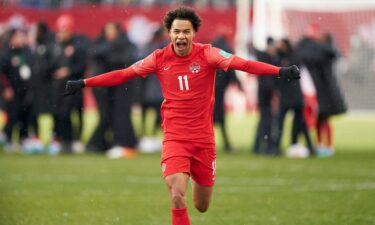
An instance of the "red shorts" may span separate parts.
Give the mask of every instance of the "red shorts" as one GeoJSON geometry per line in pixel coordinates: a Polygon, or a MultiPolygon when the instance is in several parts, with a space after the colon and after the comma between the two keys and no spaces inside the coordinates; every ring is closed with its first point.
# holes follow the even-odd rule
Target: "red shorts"
{"type": "Polygon", "coordinates": [[[203,186],[212,187],[214,184],[216,172],[216,153],[215,144],[209,143],[201,143],[185,141],[165,141],[163,145],[161,163],[163,177],[176,173],[184,172],[190,174],[191,178],[197,183],[203,186]]]}

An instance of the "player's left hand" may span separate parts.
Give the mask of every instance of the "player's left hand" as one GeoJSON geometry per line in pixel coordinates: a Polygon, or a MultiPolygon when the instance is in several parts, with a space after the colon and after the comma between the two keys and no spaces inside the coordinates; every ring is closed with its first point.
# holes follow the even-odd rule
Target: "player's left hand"
{"type": "Polygon", "coordinates": [[[279,72],[280,77],[288,79],[300,79],[300,72],[299,68],[295,65],[291,65],[293,66],[285,67],[281,67],[280,71],[279,72]]]}
{"type": "Polygon", "coordinates": [[[64,96],[74,95],[75,93],[79,91],[83,88],[85,87],[85,83],[82,79],[80,80],[71,80],[67,81],[65,89],[64,96]]]}

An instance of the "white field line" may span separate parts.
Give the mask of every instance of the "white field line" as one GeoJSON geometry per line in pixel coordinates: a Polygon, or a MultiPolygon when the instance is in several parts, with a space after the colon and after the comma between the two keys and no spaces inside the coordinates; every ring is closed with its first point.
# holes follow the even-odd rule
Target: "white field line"
{"type": "MultiPolygon", "coordinates": [[[[302,182],[297,179],[292,180],[281,178],[262,178],[240,177],[236,178],[230,177],[217,177],[215,192],[224,193],[267,192],[283,191],[290,192],[302,192],[325,191],[343,191],[354,190],[358,191],[365,190],[375,190],[375,180],[370,180],[368,179],[360,181],[342,180],[332,180],[310,179],[302,181],[302,182]]],[[[121,178],[108,176],[86,176],[88,177],[72,175],[55,176],[47,175],[29,176],[18,174],[14,174],[5,180],[4,179],[0,180],[0,184],[4,182],[54,182],[65,183],[88,182],[106,182],[116,180],[121,182],[135,184],[158,185],[164,184],[162,177],[155,176],[125,176],[121,178]]]]}

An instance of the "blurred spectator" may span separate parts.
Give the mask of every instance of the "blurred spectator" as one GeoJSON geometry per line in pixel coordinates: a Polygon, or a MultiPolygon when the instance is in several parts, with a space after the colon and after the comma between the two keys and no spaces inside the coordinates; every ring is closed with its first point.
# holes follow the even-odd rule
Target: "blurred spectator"
{"type": "MultiPolygon", "coordinates": [[[[161,112],[160,108],[162,103],[164,99],[159,81],[156,75],[155,75],[144,78],[136,78],[135,81],[138,82],[141,88],[140,91],[140,101],[142,109],[141,132],[142,137],[139,142],[139,150],[143,152],[156,152],[161,150],[162,146],[162,142],[161,138],[157,136],[157,131],[159,131],[161,126],[161,112]],[[151,108],[155,113],[151,134],[147,134],[146,127],[147,118],[146,120],[147,113],[151,108]]],[[[158,25],[153,27],[153,34],[151,39],[149,43],[143,48],[138,50],[138,57],[143,58],[153,52],[154,50],[163,48],[169,43],[162,25],[158,25]]]]}
{"type": "Polygon", "coordinates": [[[83,147],[79,140],[80,140],[82,125],[82,112],[83,102],[82,93],[64,98],[62,94],[65,87],[65,84],[68,79],[82,79],[86,69],[86,59],[87,55],[86,51],[88,46],[88,38],[75,34],[74,29],[74,20],[72,16],[67,14],[63,14],[58,18],[56,23],[57,27],[56,40],[53,51],[52,58],[52,89],[53,91],[51,96],[53,104],[52,109],[55,124],[54,128],[56,140],[61,142],[63,151],[68,151],[81,152],[83,147]],[[73,111],[77,111],[79,118],[79,124],[76,132],[73,132],[72,125],[71,114],[73,111]],[[73,138],[75,141],[73,144],[73,138]]]}
{"type": "Polygon", "coordinates": [[[317,128],[318,147],[321,155],[328,154],[328,155],[333,154],[334,150],[333,137],[333,128],[329,120],[331,116],[343,113],[347,111],[347,107],[342,94],[341,89],[338,84],[334,70],[334,64],[336,60],[339,55],[338,51],[334,45],[332,36],[328,33],[325,33],[320,36],[319,41],[326,48],[330,50],[332,54],[328,55],[326,59],[322,63],[322,76],[323,74],[322,80],[316,79],[317,82],[323,81],[319,84],[318,95],[318,101],[319,99],[319,95],[323,95],[319,102],[319,108],[317,128]]]}
{"type": "Polygon", "coordinates": [[[31,106],[33,102],[33,94],[30,89],[30,82],[32,75],[31,67],[32,63],[31,51],[27,44],[27,38],[26,31],[19,29],[12,29],[9,33],[9,39],[7,43],[1,51],[0,56],[0,74],[4,74],[6,77],[2,79],[4,89],[3,94],[3,98],[5,102],[5,108],[8,116],[8,120],[5,126],[5,130],[7,146],[11,151],[16,150],[19,146],[29,135],[28,130],[29,125],[35,125],[35,118],[32,117],[34,113],[31,113],[31,106]],[[20,142],[12,146],[13,136],[13,129],[18,126],[19,128],[19,138],[20,142]]]}
{"type": "MultiPolygon", "coordinates": [[[[294,114],[293,117],[293,121],[291,139],[291,145],[287,151],[287,155],[294,157],[306,157],[309,155],[314,155],[315,151],[306,124],[303,114],[304,101],[301,86],[299,80],[291,80],[277,79],[277,85],[280,95],[278,123],[278,130],[275,142],[275,148],[280,149],[281,140],[284,126],[284,120],[286,115],[289,110],[292,110],[294,114]],[[297,144],[298,140],[298,136],[301,132],[304,136],[308,147],[308,152],[304,150],[303,151],[304,147],[297,144]]],[[[287,39],[282,39],[278,44],[277,48],[278,50],[278,54],[279,66],[283,66],[300,65],[300,62],[292,47],[291,42],[287,39]]]]}
{"type": "Polygon", "coordinates": [[[31,33],[31,43],[33,61],[32,66],[33,75],[31,81],[33,93],[34,93],[33,110],[38,118],[39,115],[46,113],[51,113],[51,64],[54,36],[52,32],[50,32],[49,28],[46,23],[42,22],[37,22],[33,27],[31,33]]]}
{"type": "MultiPolygon", "coordinates": [[[[1,111],[5,110],[5,103],[4,99],[5,91],[8,87],[9,89],[9,82],[5,75],[2,74],[2,72],[0,72],[0,117],[2,113],[1,111]]],[[[0,47],[0,55],[3,54],[1,53],[2,49],[0,47]]]]}
{"type": "MultiPolygon", "coordinates": [[[[6,106],[6,102],[4,98],[6,97],[6,91],[12,89],[9,89],[9,82],[5,75],[0,71],[0,119],[2,119],[2,121],[6,123],[6,112],[5,114],[6,106]]],[[[1,129],[0,132],[0,149],[3,149],[4,145],[8,144],[7,143],[7,139],[3,129],[1,129]]],[[[0,47],[0,56],[2,55],[1,50],[2,52],[2,47],[0,47]]]]}
{"type": "MultiPolygon", "coordinates": [[[[153,109],[156,113],[155,122],[154,120],[152,135],[156,136],[156,131],[160,128],[161,122],[161,117],[160,108],[163,100],[164,100],[161,88],[158,80],[156,76],[149,76],[146,78],[142,79],[143,83],[142,100],[141,99],[142,109],[142,134],[144,135],[146,134],[145,130],[146,124],[146,113],[149,108],[153,109]]],[[[154,32],[153,37],[150,42],[146,47],[146,50],[142,51],[146,54],[140,58],[143,58],[154,51],[154,50],[163,48],[168,44],[168,40],[165,37],[163,26],[159,26],[154,32]]]]}
{"type": "MultiPolygon", "coordinates": [[[[233,70],[229,70],[226,72],[220,69],[216,70],[215,87],[215,93],[214,116],[214,123],[219,125],[221,132],[225,151],[228,152],[235,151],[229,139],[228,134],[226,129],[225,118],[224,98],[226,89],[230,83],[235,83],[240,89],[242,88],[240,83],[236,76],[235,72],[233,70]]],[[[233,51],[229,45],[227,40],[224,34],[218,36],[213,40],[212,45],[225,51],[229,53],[233,53],[233,51]]]]}
{"type": "MultiPolygon", "coordinates": [[[[259,121],[256,133],[255,141],[253,150],[255,154],[262,154],[279,155],[280,153],[279,149],[275,149],[272,142],[272,138],[274,126],[274,120],[273,109],[272,105],[275,93],[276,84],[275,83],[275,76],[258,76],[258,107],[260,115],[259,121]]],[[[267,42],[267,47],[264,52],[256,50],[256,56],[259,61],[267,63],[274,65],[277,65],[277,57],[275,44],[273,38],[268,37],[267,42]]]]}
{"type": "MultiPolygon", "coordinates": [[[[92,151],[102,151],[106,150],[109,157],[125,157],[134,155],[136,145],[137,141],[131,119],[132,92],[133,84],[131,81],[121,85],[104,89],[94,88],[94,93],[98,106],[100,117],[100,122],[88,144],[88,149],[92,151]],[[113,136],[112,140],[106,139],[108,131],[112,132],[113,136]]],[[[126,34],[117,23],[109,23],[105,25],[102,33],[93,44],[93,48],[91,52],[91,56],[93,60],[93,73],[97,74],[120,69],[130,66],[135,60],[135,46],[129,42],[126,34]]]]}
{"type": "Polygon", "coordinates": [[[328,122],[328,118],[333,115],[345,112],[346,108],[344,101],[333,73],[333,62],[338,57],[338,53],[335,47],[333,46],[331,38],[329,36],[321,37],[321,31],[318,24],[311,24],[308,28],[306,34],[298,44],[297,47],[297,53],[308,70],[312,78],[316,90],[319,110],[318,111],[317,133],[318,139],[318,145],[322,145],[322,133],[324,129],[326,136],[326,146],[318,146],[317,151],[317,156],[329,156],[333,154],[332,128],[328,122]]]}

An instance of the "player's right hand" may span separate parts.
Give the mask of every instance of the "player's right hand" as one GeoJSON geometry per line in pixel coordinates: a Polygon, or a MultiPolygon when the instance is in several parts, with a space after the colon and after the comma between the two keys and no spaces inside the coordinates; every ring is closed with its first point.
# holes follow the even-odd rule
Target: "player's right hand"
{"type": "Polygon", "coordinates": [[[85,82],[81,79],[79,80],[68,80],[65,87],[64,96],[74,95],[75,93],[79,91],[83,88],[85,87],[85,82]]]}

